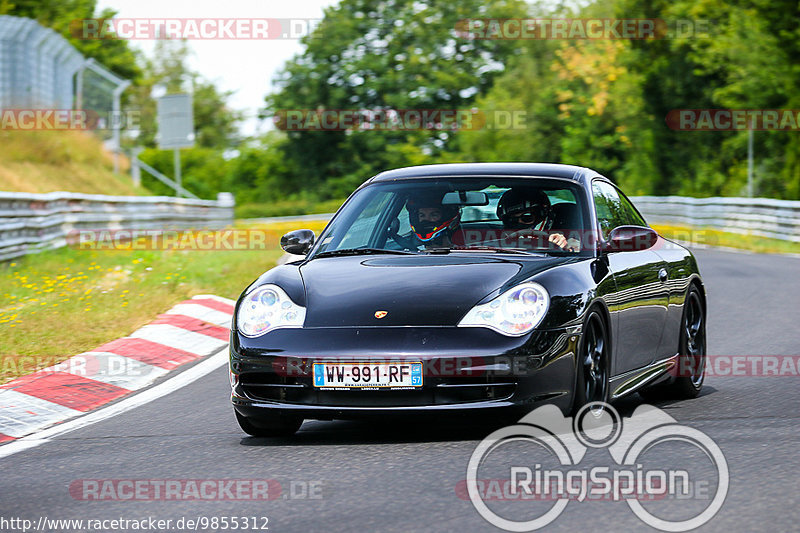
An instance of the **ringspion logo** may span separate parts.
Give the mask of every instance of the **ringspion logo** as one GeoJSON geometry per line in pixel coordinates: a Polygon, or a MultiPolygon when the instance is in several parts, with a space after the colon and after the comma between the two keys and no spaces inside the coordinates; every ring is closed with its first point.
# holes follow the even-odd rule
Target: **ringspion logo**
{"type": "Polygon", "coordinates": [[[550,405],[539,408],[526,415],[515,424],[495,431],[478,444],[469,461],[466,474],[466,489],[473,506],[488,523],[507,531],[523,532],[539,530],[554,522],[571,502],[602,499],[625,502],[633,513],[646,524],[663,531],[680,532],[694,529],[709,522],[724,504],[729,488],[729,473],[726,458],[717,444],[703,432],[679,423],[667,413],[651,405],[638,406],[631,417],[623,419],[610,404],[595,402],[583,407],[574,417],[565,417],[557,407],[550,405]],[[694,448],[710,467],[716,480],[715,490],[708,489],[709,481],[683,461],[677,467],[649,468],[643,464],[646,453],[660,454],[660,446],[675,442],[694,448]],[[482,470],[507,473],[507,480],[502,480],[507,495],[488,493],[483,483],[494,478],[482,474],[482,470]],[[581,466],[582,459],[590,449],[606,449],[614,465],[581,466]],[[692,508],[682,517],[666,515],[658,506],[677,500],[685,510],[687,500],[703,504],[700,508],[692,508]],[[514,514],[508,507],[492,508],[487,501],[514,500],[514,514]],[[526,464],[521,458],[529,447],[536,464],[526,464]],[[494,453],[503,458],[492,471],[494,453]],[[543,466],[548,457],[556,464],[551,468],[543,466]],[[693,491],[698,487],[705,487],[701,498],[693,491]],[[536,502],[548,504],[543,512],[536,502]],[[514,449],[506,455],[498,450],[514,449]]]}

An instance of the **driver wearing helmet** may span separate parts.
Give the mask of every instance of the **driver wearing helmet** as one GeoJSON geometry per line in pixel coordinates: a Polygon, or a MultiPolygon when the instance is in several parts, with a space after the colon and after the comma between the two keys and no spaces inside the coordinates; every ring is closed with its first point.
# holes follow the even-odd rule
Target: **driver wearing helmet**
{"type": "Polygon", "coordinates": [[[498,203],[497,210],[497,216],[503,222],[504,228],[512,232],[508,237],[515,238],[521,240],[525,238],[532,239],[535,233],[547,235],[548,241],[562,250],[575,252],[579,250],[580,242],[576,239],[568,239],[560,232],[550,232],[554,219],[549,198],[541,189],[510,189],[503,194],[498,203]]]}
{"type": "Polygon", "coordinates": [[[415,237],[427,248],[452,247],[452,235],[459,228],[461,213],[459,207],[455,205],[443,205],[442,201],[443,194],[429,194],[410,197],[406,205],[409,215],[409,221],[415,237]]]}

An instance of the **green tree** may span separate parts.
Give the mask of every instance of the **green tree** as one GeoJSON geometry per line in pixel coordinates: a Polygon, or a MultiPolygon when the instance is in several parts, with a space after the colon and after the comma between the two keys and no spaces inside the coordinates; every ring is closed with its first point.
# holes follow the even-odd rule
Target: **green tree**
{"type": "MultiPolygon", "coordinates": [[[[514,41],[459,39],[456,30],[457,23],[463,19],[488,17],[511,18],[526,15],[526,5],[518,0],[462,0],[446,3],[409,0],[343,0],[339,5],[326,10],[324,20],[304,41],[306,50],[288,63],[277,80],[278,91],[267,98],[267,115],[282,110],[330,109],[334,110],[421,109],[435,110],[464,108],[471,105],[476,95],[486,91],[503,67],[503,62],[520,47],[514,41]]],[[[348,191],[375,172],[393,165],[410,148],[418,157],[427,154],[429,158],[445,149],[453,136],[450,132],[366,131],[289,132],[282,149],[286,158],[307,169],[307,186],[329,197],[348,191]]]]}
{"type": "MultiPolygon", "coordinates": [[[[529,117],[525,130],[488,130],[458,133],[459,155],[462,159],[560,161],[594,166],[612,177],[632,193],[707,195],[743,195],[746,191],[746,154],[747,132],[704,132],[674,131],[664,121],[672,110],[724,108],[745,109],[797,109],[800,98],[800,34],[795,24],[800,12],[796,2],[693,0],[670,1],[662,0],[600,0],[583,4],[576,13],[558,6],[540,5],[548,17],[645,18],[665,20],[672,29],[678,21],[692,24],[696,32],[682,37],[669,34],[659,39],[646,40],[527,42],[522,57],[511,61],[506,72],[477,103],[483,109],[523,108],[529,117]]],[[[800,139],[795,132],[755,132],[757,194],[800,199],[800,139]]]]}
{"type": "MultiPolygon", "coordinates": [[[[797,2],[782,0],[757,0],[726,2],[715,0],[690,1],[683,0],[670,6],[669,10],[673,15],[714,21],[710,38],[688,40],[684,44],[697,73],[715,82],[708,85],[708,97],[713,107],[747,109],[800,109],[800,30],[797,25],[800,15],[800,6],[797,2]]],[[[755,132],[756,192],[763,195],[800,199],[800,140],[795,132],[760,132],[755,132]]],[[[717,191],[726,194],[741,194],[745,191],[747,131],[730,134],[714,134],[716,158],[722,164],[718,171],[718,183],[712,184],[717,191]]],[[[702,180],[695,180],[699,187],[688,191],[697,194],[705,185],[702,180]]]]}
{"type": "MultiPolygon", "coordinates": [[[[644,103],[640,93],[641,76],[628,62],[630,43],[620,40],[582,40],[568,41],[532,40],[525,44],[523,55],[512,59],[506,70],[487,94],[478,99],[477,106],[489,115],[502,111],[522,112],[525,120],[521,127],[507,128],[487,128],[472,132],[460,132],[458,138],[460,157],[467,160],[561,162],[595,167],[613,177],[631,191],[646,192],[652,173],[652,162],[646,149],[652,142],[647,132],[648,118],[643,112],[644,103]]],[[[538,4],[535,9],[536,16],[542,18],[602,18],[611,16],[602,5],[590,5],[578,13],[567,7],[538,4]]]]}
{"type": "Polygon", "coordinates": [[[190,53],[187,42],[176,40],[161,40],[156,43],[153,56],[144,60],[143,69],[144,75],[138,86],[132,89],[133,93],[130,102],[131,109],[139,112],[140,126],[138,135],[133,142],[138,146],[156,147],[157,119],[156,103],[152,94],[160,92],[167,94],[190,92],[193,96],[193,110],[196,136],[195,143],[198,147],[223,150],[234,147],[241,141],[237,127],[242,118],[242,113],[229,107],[227,101],[233,94],[229,91],[221,91],[212,83],[204,79],[187,65],[190,53]]]}

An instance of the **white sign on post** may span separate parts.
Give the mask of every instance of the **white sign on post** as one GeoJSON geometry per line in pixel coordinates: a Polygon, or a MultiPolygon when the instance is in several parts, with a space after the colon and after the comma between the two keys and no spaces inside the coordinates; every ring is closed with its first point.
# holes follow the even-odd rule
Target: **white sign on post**
{"type": "Polygon", "coordinates": [[[157,109],[158,117],[158,144],[161,149],[172,149],[193,147],[195,138],[192,105],[192,94],[175,94],[164,96],[158,99],[157,109]]]}
{"type": "Polygon", "coordinates": [[[158,99],[157,108],[157,114],[158,130],[157,139],[160,149],[174,149],[174,167],[176,187],[176,192],[180,197],[182,185],[180,155],[180,149],[193,147],[195,137],[191,94],[176,94],[164,96],[158,99]]]}

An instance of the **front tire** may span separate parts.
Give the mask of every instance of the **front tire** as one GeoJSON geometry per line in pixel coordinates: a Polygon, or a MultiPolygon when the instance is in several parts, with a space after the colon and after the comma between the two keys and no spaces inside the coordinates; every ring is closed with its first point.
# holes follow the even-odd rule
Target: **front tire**
{"type": "Polygon", "coordinates": [[[573,414],[577,413],[584,405],[594,402],[608,403],[609,397],[610,345],[606,324],[599,312],[592,310],[586,318],[577,359],[577,377],[573,405],[573,414]]]}
{"type": "Polygon", "coordinates": [[[679,354],[677,366],[677,376],[672,381],[645,388],[639,392],[647,401],[658,401],[672,399],[689,399],[697,397],[701,391],[705,376],[706,358],[706,331],[704,306],[698,289],[692,284],[687,296],[681,326],[681,331],[679,341],[679,354]]]}
{"type": "Polygon", "coordinates": [[[263,418],[248,418],[235,411],[236,418],[239,425],[244,432],[255,437],[287,437],[295,434],[302,424],[304,419],[298,417],[272,414],[263,418]]]}

